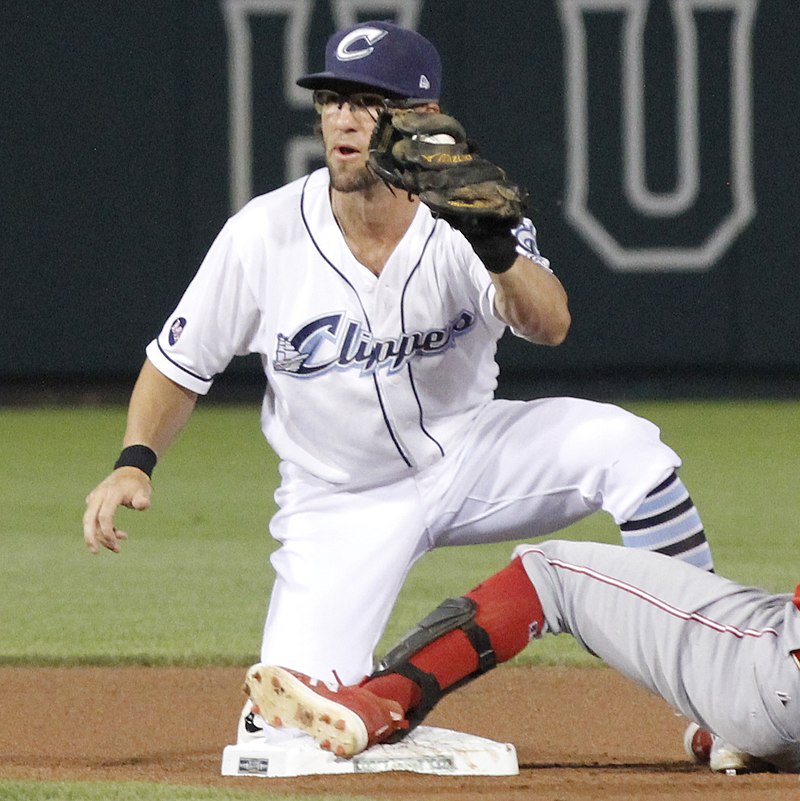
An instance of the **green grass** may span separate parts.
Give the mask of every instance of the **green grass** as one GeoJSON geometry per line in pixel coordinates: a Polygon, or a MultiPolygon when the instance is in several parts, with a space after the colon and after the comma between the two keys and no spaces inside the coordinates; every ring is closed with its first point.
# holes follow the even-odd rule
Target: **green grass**
{"type": "Polygon", "coordinates": [[[798,579],[797,539],[800,517],[800,403],[792,401],[717,402],[666,404],[657,403],[639,404],[631,408],[661,425],[664,440],[677,450],[685,461],[681,474],[699,508],[715,554],[718,572],[741,582],[757,584],[773,591],[792,591],[798,579]]]}
{"type": "MultiPolygon", "coordinates": [[[[118,452],[126,412],[123,408],[0,409],[0,471],[3,503],[0,524],[0,664],[248,664],[256,659],[271,576],[268,558],[273,546],[267,531],[277,473],[274,457],[260,436],[257,407],[200,406],[183,435],[157,467],[153,508],[143,514],[122,509],[117,523],[132,534],[121,555],[90,556],[83,546],[80,522],[85,494],[104,476],[118,452]]],[[[665,440],[685,459],[682,475],[700,510],[713,547],[719,573],[777,591],[791,591],[797,580],[797,524],[800,514],[797,444],[800,440],[800,403],[754,402],[625,403],[660,426],[665,440]]],[[[384,650],[445,597],[460,594],[506,563],[514,543],[443,550],[429,554],[416,565],[404,587],[380,650],[384,650]]],[[[139,801],[245,801],[254,792],[138,783],[63,783],[0,780],[0,801],[139,801]]],[[[597,665],[567,636],[539,641],[516,658],[517,663],[597,665]]],[[[596,514],[559,536],[617,542],[617,529],[608,518],[596,514]]]]}
{"type": "MultiPolygon", "coordinates": [[[[104,475],[117,454],[125,417],[124,408],[1,409],[0,428],[3,511],[0,534],[4,555],[0,563],[0,662],[40,664],[248,664],[256,659],[272,573],[267,561],[273,545],[267,530],[277,472],[274,457],[260,436],[257,407],[200,406],[181,438],[157,467],[153,508],[143,514],[121,509],[118,524],[132,534],[121,555],[90,556],[83,546],[80,521],[85,493],[104,475]]],[[[719,573],[778,591],[790,591],[797,580],[796,523],[800,514],[797,444],[800,440],[800,403],[756,402],[635,403],[626,406],[661,425],[664,437],[685,459],[682,475],[700,510],[714,548],[719,573]]],[[[506,563],[514,543],[437,551],[423,558],[410,575],[381,646],[382,651],[445,597],[460,594],[506,563]]],[[[522,662],[595,663],[564,636],[536,644],[517,659],[522,662]]],[[[596,515],[562,533],[564,537],[617,542],[617,529],[607,517],[596,515]]]]}
{"type": "MultiPolygon", "coordinates": [[[[183,787],[142,782],[111,783],[103,782],[55,782],[9,781],[0,780],[0,801],[251,801],[259,796],[251,790],[239,792],[229,789],[183,787]]],[[[296,795],[280,794],[281,801],[352,801],[353,796],[337,795],[296,795]]],[[[359,796],[363,801],[370,799],[359,796]]],[[[269,797],[276,797],[271,791],[269,797]]]]}
{"type": "Polygon", "coordinates": [[[4,450],[4,512],[0,532],[6,556],[0,564],[0,660],[7,662],[106,664],[113,662],[246,664],[257,655],[270,580],[267,560],[271,546],[267,530],[275,478],[274,458],[260,436],[257,409],[214,409],[199,410],[180,440],[157,468],[153,508],[144,513],[121,509],[116,523],[132,535],[120,556],[104,552],[93,558],[83,546],[81,520],[85,494],[102,478],[116,457],[124,421],[124,409],[0,410],[0,440],[13,446],[4,450]]]}

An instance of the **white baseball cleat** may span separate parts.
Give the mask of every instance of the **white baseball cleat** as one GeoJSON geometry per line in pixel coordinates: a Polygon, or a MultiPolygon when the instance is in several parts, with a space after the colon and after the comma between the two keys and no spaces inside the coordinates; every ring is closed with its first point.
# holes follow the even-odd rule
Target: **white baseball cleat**
{"type": "Polygon", "coordinates": [[[735,775],[758,772],[769,772],[773,770],[769,765],[758,758],[737,749],[711,732],[695,723],[690,723],[684,733],[684,750],[691,760],[698,764],[707,764],[713,772],[735,775]]]}
{"type": "Polygon", "coordinates": [[[402,708],[396,701],[382,698],[358,686],[332,686],[301,673],[277,666],[257,664],[248,669],[243,690],[249,695],[255,713],[259,714],[270,726],[295,728],[311,735],[321,748],[341,757],[352,757],[372,745],[385,742],[396,731],[408,728],[402,708]]]}

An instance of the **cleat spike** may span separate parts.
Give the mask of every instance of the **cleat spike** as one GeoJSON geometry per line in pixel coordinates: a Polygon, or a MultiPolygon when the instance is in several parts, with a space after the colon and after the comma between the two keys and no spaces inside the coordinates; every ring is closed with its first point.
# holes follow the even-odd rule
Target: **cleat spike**
{"type": "Polygon", "coordinates": [[[251,703],[258,706],[260,716],[275,727],[290,726],[299,729],[312,737],[322,749],[346,758],[355,756],[374,744],[388,741],[397,732],[404,733],[409,727],[399,703],[378,697],[360,686],[331,685],[298,672],[277,666],[261,664],[253,668],[248,680],[251,692],[251,703]],[[257,672],[260,681],[254,680],[257,672]]]}

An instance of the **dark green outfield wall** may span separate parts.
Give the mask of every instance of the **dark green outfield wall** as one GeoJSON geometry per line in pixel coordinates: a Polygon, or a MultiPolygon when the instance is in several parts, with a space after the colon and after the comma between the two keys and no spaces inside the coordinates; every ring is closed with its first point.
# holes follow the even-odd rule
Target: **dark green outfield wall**
{"type": "Polygon", "coordinates": [[[567,344],[553,351],[504,342],[501,355],[508,376],[527,376],[560,368],[579,371],[655,368],[793,369],[800,366],[797,197],[800,82],[800,16],[795,0],[650,1],[640,0],[426,0],[392,3],[322,0],[75,2],[8,0],[0,5],[0,58],[3,228],[0,273],[0,376],[77,375],[87,377],[131,374],[228,214],[253,194],[275,187],[318,163],[308,94],[292,86],[296,74],[321,67],[325,38],[341,22],[393,17],[417,28],[438,44],[446,67],[444,105],[463,121],[486,155],[504,165],[530,190],[541,247],[570,292],[574,326],[567,344]]]}

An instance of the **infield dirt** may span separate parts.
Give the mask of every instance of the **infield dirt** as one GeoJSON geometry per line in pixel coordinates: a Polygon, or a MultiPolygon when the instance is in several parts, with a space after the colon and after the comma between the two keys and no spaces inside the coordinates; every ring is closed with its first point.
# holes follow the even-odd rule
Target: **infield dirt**
{"type": "Polygon", "coordinates": [[[354,795],[378,799],[478,801],[490,798],[508,801],[590,801],[601,798],[616,801],[714,801],[732,798],[756,801],[800,800],[799,777],[786,775],[720,776],[688,763],[680,743],[685,722],[666,705],[608,669],[503,666],[443,700],[427,721],[432,725],[454,728],[516,744],[521,774],[509,778],[435,777],[404,773],[289,779],[222,777],[219,770],[222,748],[235,739],[244,668],[0,668],[0,777],[51,780],[155,781],[164,783],[226,787],[274,796],[293,793],[354,795]]]}

